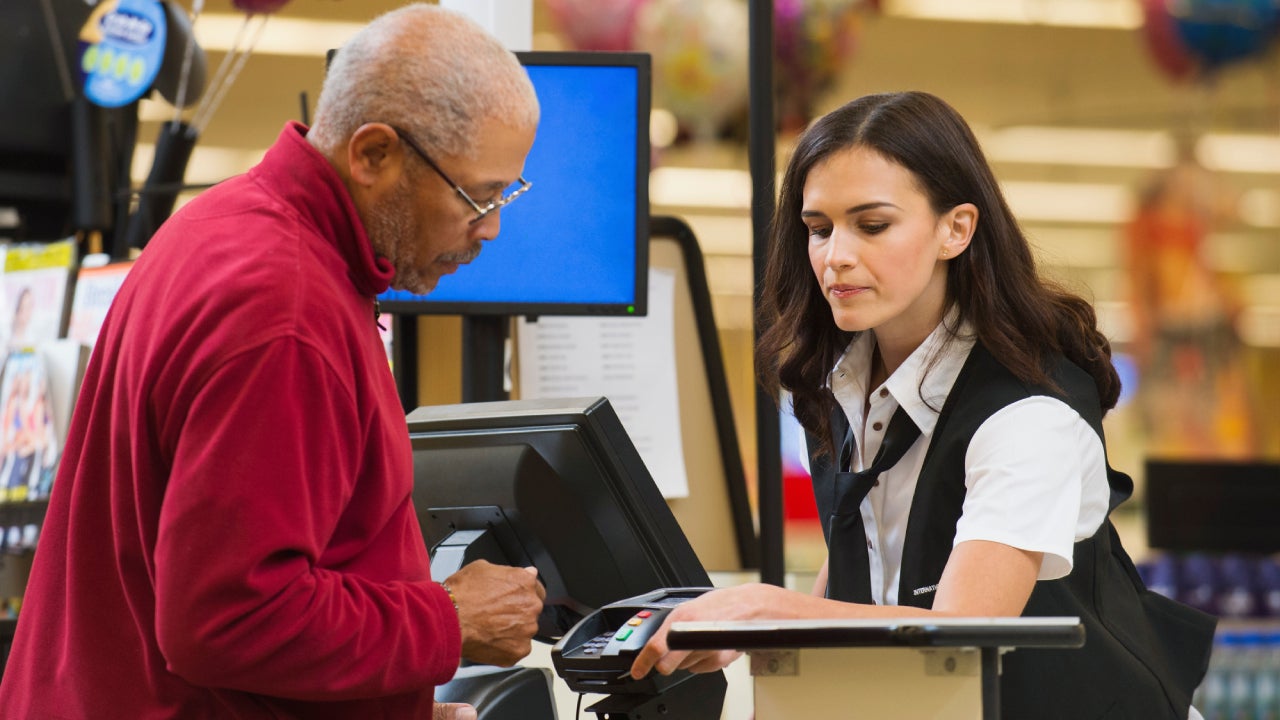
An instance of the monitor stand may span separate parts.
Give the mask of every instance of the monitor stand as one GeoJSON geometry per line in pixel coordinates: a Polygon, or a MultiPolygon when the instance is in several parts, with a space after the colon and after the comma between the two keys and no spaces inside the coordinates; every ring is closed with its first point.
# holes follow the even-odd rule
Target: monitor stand
{"type": "MultiPolygon", "coordinates": [[[[509,399],[505,387],[506,365],[506,345],[509,323],[509,316],[462,316],[462,402],[500,401],[509,399]]],[[[392,363],[395,380],[402,407],[407,414],[419,406],[418,316],[396,314],[392,316],[394,326],[393,359],[392,363]]]]}
{"type": "Polygon", "coordinates": [[[504,385],[506,373],[506,342],[508,335],[509,317],[504,315],[486,316],[464,316],[462,320],[462,399],[463,403],[472,402],[499,401],[510,399],[504,385]]]}

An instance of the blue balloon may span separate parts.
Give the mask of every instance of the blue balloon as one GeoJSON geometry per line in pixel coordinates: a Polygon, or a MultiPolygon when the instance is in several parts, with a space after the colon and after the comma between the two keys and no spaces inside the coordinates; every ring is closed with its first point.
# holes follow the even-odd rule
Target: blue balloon
{"type": "Polygon", "coordinates": [[[1248,59],[1262,53],[1273,40],[1280,25],[1280,5],[1273,0],[1169,0],[1168,10],[1180,38],[1188,50],[1206,69],[1211,71],[1228,64],[1248,59]]]}

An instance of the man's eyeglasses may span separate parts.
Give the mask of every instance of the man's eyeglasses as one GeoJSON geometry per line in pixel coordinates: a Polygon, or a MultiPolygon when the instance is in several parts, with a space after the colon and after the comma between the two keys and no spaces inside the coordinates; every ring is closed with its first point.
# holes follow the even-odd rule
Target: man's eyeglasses
{"type": "Polygon", "coordinates": [[[493,212],[511,203],[531,187],[531,183],[521,176],[517,180],[517,185],[514,189],[492,201],[482,204],[477,202],[461,187],[450,178],[412,138],[408,133],[394,126],[388,126],[399,135],[401,140],[417,153],[427,165],[431,167],[475,212],[476,216],[469,222],[473,224],[479,222],[493,212]]]}

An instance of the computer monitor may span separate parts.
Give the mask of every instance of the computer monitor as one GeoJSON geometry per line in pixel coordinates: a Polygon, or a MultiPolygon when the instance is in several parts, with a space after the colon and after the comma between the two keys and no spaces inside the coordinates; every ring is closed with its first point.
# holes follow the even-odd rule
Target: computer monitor
{"type": "Polygon", "coordinates": [[[546,607],[540,620],[538,638],[549,643],[561,637],[587,614],[607,604],[662,588],[711,586],[709,578],[606,397],[563,400],[526,400],[423,407],[408,414],[408,427],[413,449],[415,480],[413,499],[427,544],[432,548],[432,575],[439,581],[474,558],[501,564],[536,567],[547,592],[546,607]]]}
{"type": "Polygon", "coordinates": [[[1145,461],[1145,501],[1148,543],[1153,548],[1178,552],[1209,552],[1272,553],[1280,551],[1280,525],[1276,520],[1276,508],[1280,508],[1280,463],[1272,461],[1188,460],[1150,458],[1145,461]]]}
{"type": "Polygon", "coordinates": [[[533,184],[529,192],[501,211],[501,230],[475,261],[444,277],[430,295],[422,296],[394,289],[378,296],[385,312],[408,314],[514,315],[645,315],[647,307],[650,142],[649,137],[651,74],[649,54],[637,53],[571,52],[519,52],[540,101],[541,121],[525,167],[525,177],[533,184]]]}

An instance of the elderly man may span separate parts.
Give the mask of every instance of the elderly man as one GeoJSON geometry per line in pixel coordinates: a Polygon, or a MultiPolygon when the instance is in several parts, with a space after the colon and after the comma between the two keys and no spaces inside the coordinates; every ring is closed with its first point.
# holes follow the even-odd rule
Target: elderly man
{"type": "MultiPolygon", "coordinates": [[[[164,224],[131,272],[106,320],[83,383],[0,695],[4,716],[18,718],[129,718],[430,717],[434,685],[450,679],[461,658],[508,666],[527,654],[544,593],[532,570],[473,563],[441,584],[434,583],[411,499],[413,468],[405,421],[377,331],[375,296],[389,286],[424,294],[499,233],[499,209],[528,187],[521,174],[539,120],[535,93],[517,59],[482,29],[456,12],[415,4],[380,17],[336,53],[310,129],[290,123],[259,166],[202,194],[164,224]]],[[[459,708],[436,708],[437,718],[459,708]]]]}

